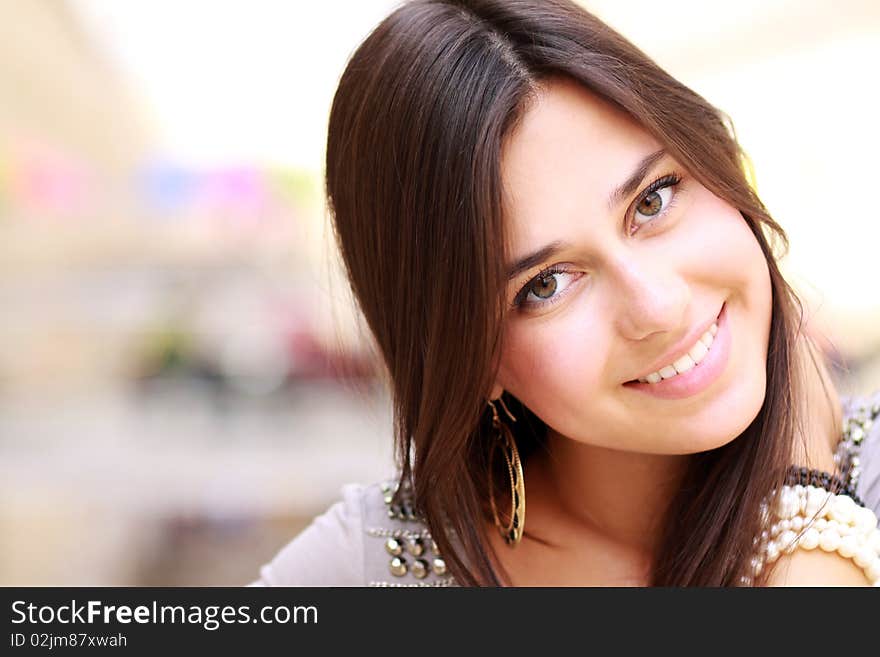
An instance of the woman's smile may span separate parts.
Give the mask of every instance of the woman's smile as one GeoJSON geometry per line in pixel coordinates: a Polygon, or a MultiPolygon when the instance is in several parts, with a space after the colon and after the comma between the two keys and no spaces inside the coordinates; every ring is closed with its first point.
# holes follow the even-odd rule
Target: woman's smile
{"type": "Polygon", "coordinates": [[[712,321],[710,328],[701,333],[695,344],[680,358],[656,372],[647,375],[651,380],[626,382],[625,386],[636,391],[665,399],[678,399],[693,396],[707,389],[719,378],[726,368],[730,355],[732,339],[730,326],[726,316],[726,303],[716,319],[712,321]],[[699,354],[699,362],[694,358],[690,354],[699,354]],[[657,374],[659,381],[653,380],[657,374]]]}

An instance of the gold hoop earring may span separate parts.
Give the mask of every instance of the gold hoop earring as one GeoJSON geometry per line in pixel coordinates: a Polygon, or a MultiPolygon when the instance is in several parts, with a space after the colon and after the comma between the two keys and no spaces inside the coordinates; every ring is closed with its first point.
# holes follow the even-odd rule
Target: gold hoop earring
{"type": "MultiPolygon", "coordinates": [[[[525,491],[522,467],[515,441],[509,427],[500,419],[496,408],[491,399],[488,403],[493,413],[493,426],[497,432],[497,438],[490,447],[489,458],[489,483],[490,501],[494,521],[506,543],[513,546],[519,543],[523,534],[525,515],[525,491]],[[511,510],[509,523],[504,524],[499,518],[494,493],[493,476],[494,452],[499,445],[505,458],[511,487],[511,510]]],[[[514,423],[516,420],[499,396],[498,400],[507,414],[514,423]]]]}

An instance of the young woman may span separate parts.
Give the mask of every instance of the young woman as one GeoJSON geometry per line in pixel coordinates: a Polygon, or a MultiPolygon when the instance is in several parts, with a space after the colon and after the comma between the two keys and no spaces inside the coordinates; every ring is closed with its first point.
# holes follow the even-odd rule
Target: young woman
{"type": "Polygon", "coordinates": [[[354,53],[340,81],[330,116],[325,189],[351,288],[378,346],[393,394],[399,475],[396,481],[345,487],[342,498],[262,568],[258,585],[662,585],[869,584],[880,578],[880,538],[874,513],[880,506],[880,421],[880,398],[840,397],[804,327],[801,305],[775,264],[787,245],[785,234],[764,208],[744,174],[744,157],[723,114],[586,11],[567,0],[415,0],[392,12],[354,53]]]}

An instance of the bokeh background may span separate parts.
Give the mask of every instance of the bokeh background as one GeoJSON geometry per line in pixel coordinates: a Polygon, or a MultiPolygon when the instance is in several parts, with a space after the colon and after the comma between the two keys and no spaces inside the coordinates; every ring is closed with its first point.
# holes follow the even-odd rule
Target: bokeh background
{"type": "MultiPolygon", "coordinates": [[[[333,91],[349,54],[373,26],[398,3],[384,0],[149,0],[0,0],[0,585],[238,585],[255,579],[259,567],[334,499],[346,481],[372,481],[391,472],[391,417],[388,399],[339,270],[320,190],[324,132],[333,91]]],[[[631,39],[667,69],[730,114],[753,163],[759,192],[792,241],[782,269],[808,302],[813,330],[820,331],[845,395],[880,387],[880,295],[877,291],[880,229],[877,194],[880,4],[873,0],[742,0],[738,2],[601,0],[583,3],[631,39]]]]}

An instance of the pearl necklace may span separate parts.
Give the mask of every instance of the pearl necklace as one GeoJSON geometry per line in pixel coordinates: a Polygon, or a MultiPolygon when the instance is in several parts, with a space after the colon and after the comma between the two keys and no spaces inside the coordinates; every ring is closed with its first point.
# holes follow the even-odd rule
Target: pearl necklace
{"type": "Polygon", "coordinates": [[[839,471],[846,473],[843,478],[802,468],[792,467],[778,497],[775,508],[771,510],[766,502],[761,505],[762,526],[766,527],[772,520],[772,524],[752,542],[759,550],[751,560],[752,576],[744,576],[740,583],[748,585],[761,573],[764,565],[775,562],[782,553],[789,554],[799,548],[809,550],[817,548],[851,559],[861,568],[872,585],[880,587],[880,531],[876,514],[864,506],[855,494],[860,472],[859,459],[861,444],[880,414],[880,402],[876,397],[867,404],[859,403],[843,421],[843,433],[834,454],[834,462],[839,471]]]}
{"type": "Polygon", "coordinates": [[[836,552],[845,558],[852,559],[864,572],[872,586],[880,586],[880,531],[877,517],[872,510],[858,505],[850,496],[843,494],[834,494],[820,487],[796,485],[782,487],[773,510],[764,502],[761,508],[762,520],[765,526],[772,518],[774,522],[756,541],[758,553],[751,561],[753,576],[759,575],[765,564],[773,564],[782,553],[789,554],[798,548],[810,550],[818,547],[827,552],[836,552]]]}

